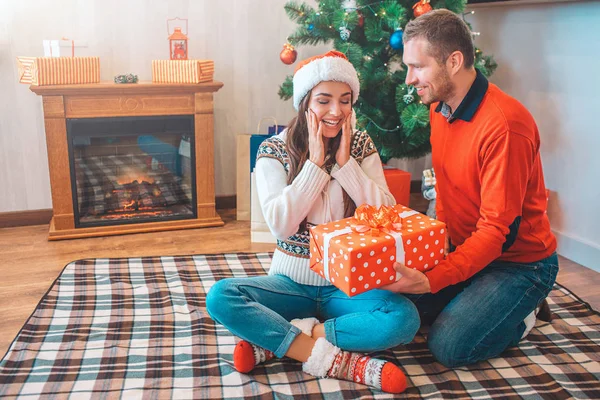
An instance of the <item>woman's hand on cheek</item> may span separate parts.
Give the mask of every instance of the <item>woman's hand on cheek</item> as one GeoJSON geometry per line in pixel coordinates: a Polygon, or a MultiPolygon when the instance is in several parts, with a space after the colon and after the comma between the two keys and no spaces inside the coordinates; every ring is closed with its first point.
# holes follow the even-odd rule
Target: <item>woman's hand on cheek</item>
{"type": "Polygon", "coordinates": [[[352,115],[351,113],[345,117],[342,127],[342,135],[339,147],[336,153],[336,163],[342,168],[348,161],[350,157],[350,151],[352,138],[353,134],[351,124],[351,119],[352,115]]]}
{"type": "Polygon", "coordinates": [[[309,152],[309,160],[320,167],[323,165],[325,157],[325,149],[323,141],[323,123],[319,121],[315,113],[309,109],[305,114],[308,126],[309,152]]]}

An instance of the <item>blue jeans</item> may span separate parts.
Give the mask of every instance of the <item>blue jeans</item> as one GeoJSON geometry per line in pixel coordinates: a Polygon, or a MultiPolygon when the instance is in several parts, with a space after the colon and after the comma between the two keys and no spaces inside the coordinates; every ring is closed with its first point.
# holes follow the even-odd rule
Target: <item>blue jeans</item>
{"type": "Polygon", "coordinates": [[[301,331],[288,322],[295,318],[315,317],[324,322],[325,332],[328,341],[344,350],[369,352],[383,350],[411,342],[420,325],[418,311],[412,302],[405,297],[388,291],[375,289],[350,298],[334,286],[321,287],[298,284],[285,276],[274,275],[245,278],[231,278],[218,281],[210,290],[206,299],[207,310],[212,319],[226,327],[230,332],[239,337],[271,351],[279,358],[284,356],[292,342],[301,331]]]}
{"type": "Polygon", "coordinates": [[[524,319],[545,299],[553,287],[558,270],[558,258],[556,253],[537,262],[529,263],[502,262],[498,261],[492,263],[466,281],[446,288],[435,294],[415,295],[407,296],[417,305],[423,324],[431,324],[428,339],[428,347],[438,361],[450,368],[462,366],[495,357],[508,348],[518,344],[525,329],[524,319]]]}

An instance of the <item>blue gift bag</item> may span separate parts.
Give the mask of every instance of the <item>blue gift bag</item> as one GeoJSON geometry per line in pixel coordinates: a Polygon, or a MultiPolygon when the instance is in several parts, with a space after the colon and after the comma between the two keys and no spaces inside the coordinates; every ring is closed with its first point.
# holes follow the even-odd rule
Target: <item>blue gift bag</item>
{"type": "Polygon", "coordinates": [[[283,131],[286,127],[285,125],[278,125],[276,119],[273,117],[265,117],[260,120],[257,127],[256,133],[251,135],[250,142],[250,171],[253,171],[256,163],[256,158],[258,149],[264,140],[270,137],[283,131]],[[265,120],[270,120],[274,121],[274,124],[268,126],[267,134],[260,133],[261,123],[265,120]]]}

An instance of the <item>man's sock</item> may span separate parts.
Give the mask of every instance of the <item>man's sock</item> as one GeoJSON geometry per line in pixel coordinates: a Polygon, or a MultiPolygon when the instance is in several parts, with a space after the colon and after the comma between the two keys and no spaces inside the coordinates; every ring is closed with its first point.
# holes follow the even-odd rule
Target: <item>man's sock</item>
{"type": "MultiPolygon", "coordinates": [[[[263,362],[265,362],[275,357],[272,352],[255,345],[245,340],[241,340],[235,347],[233,355],[234,366],[237,371],[243,373],[249,372],[257,365],[263,362]]],[[[312,336],[312,330],[314,326],[319,323],[318,319],[310,317],[312,318],[296,319],[292,320],[291,324],[295,326],[308,336],[312,336]]]]}
{"type": "Polygon", "coordinates": [[[388,393],[402,393],[406,388],[406,378],[403,372],[395,364],[354,352],[343,351],[323,338],[318,338],[309,358],[303,365],[303,371],[314,376],[346,380],[370,386],[388,393]]]}
{"type": "Polygon", "coordinates": [[[544,299],[542,303],[532,312],[527,316],[524,320],[526,327],[521,339],[523,339],[528,335],[535,325],[536,321],[538,318],[543,321],[548,322],[552,321],[552,314],[546,299],[544,299]]]}

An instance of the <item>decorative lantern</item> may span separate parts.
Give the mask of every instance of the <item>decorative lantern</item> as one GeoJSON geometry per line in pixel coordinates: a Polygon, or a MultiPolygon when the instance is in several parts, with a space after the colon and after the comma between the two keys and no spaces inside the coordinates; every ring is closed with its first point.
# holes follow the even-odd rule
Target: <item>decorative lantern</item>
{"type": "Polygon", "coordinates": [[[167,25],[169,44],[169,54],[171,60],[188,60],[188,36],[187,38],[188,29],[187,25],[188,19],[183,19],[175,18],[167,20],[167,25]],[[182,32],[182,28],[179,26],[174,27],[172,32],[170,28],[169,21],[185,21],[185,33],[182,32]]]}

